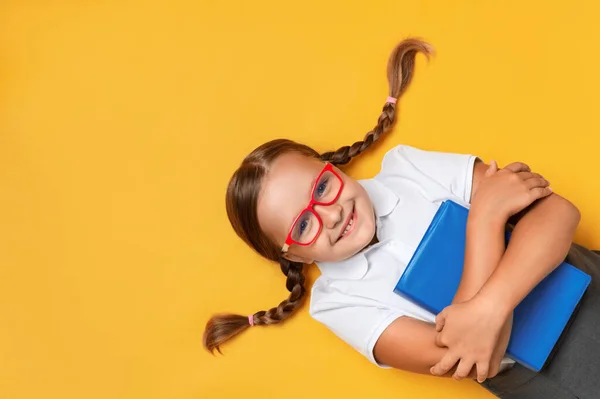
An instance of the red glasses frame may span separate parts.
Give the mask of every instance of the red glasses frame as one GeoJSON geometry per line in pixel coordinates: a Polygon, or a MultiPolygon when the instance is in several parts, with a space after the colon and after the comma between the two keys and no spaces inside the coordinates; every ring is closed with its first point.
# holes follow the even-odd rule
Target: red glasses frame
{"type": "Polygon", "coordinates": [[[291,227],[285,242],[282,248],[282,252],[286,252],[292,244],[303,246],[308,246],[314,243],[321,233],[323,224],[322,219],[314,209],[315,205],[327,206],[331,205],[337,201],[343,189],[344,185],[343,179],[341,177],[334,169],[332,164],[327,163],[316,179],[312,189],[310,197],[311,199],[307,207],[302,210],[294,220],[291,227]],[[298,220],[306,211],[309,211],[315,215],[319,223],[319,230],[313,239],[308,243],[301,243],[292,239],[292,232],[298,220]],[[339,179],[340,187],[334,199],[328,202],[324,202],[316,201],[314,198],[315,191],[320,180],[324,173],[329,171],[334,174],[339,179]]]}

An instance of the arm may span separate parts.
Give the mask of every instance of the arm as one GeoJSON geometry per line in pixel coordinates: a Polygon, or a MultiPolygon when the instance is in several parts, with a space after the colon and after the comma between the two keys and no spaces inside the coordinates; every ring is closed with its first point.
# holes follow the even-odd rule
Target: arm
{"type": "MultiPolygon", "coordinates": [[[[469,214],[467,224],[465,258],[464,267],[459,287],[451,303],[460,303],[471,299],[481,288],[492,274],[500,262],[505,251],[505,240],[504,236],[505,230],[503,225],[490,225],[489,221],[485,214],[478,213],[474,206],[469,214]]],[[[508,344],[512,328],[512,314],[511,312],[503,326],[491,360],[488,377],[493,378],[498,372],[508,344]]],[[[487,177],[498,170],[495,161],[489,166],[478,160],[474,166],[473,179],[473,188],[470,199],[472,203],[480,183],[487,177]]],[[[516,165],[524,170],[529,169],[524,165],[516,165]]],[[[454,378],[460,380],[462,376],[455,374],[454,378]]],[[[472,368],[471,377],[475,374],[472,368]]]]}
{"type": "MultiPolygon", "coordinates": [[[[481,377],[487,376],[490,356],[503,325],[518,303],[549,273],[563,260],[568,250],[579,220],[579,213],[575,207],[564,199],[546,189],[548,193],[530,207],[517,223],[509,245],[499,264],[481,290],[469,301],[447,307],[438,317],[438,330],[442,331],[438,340],[449,347],[448,354],[431,370],[435,374],[442,374],[460,360],[457,371],[458,375],[466,375],[475,363],[481,377]]],[[[491,226],[504,226],[509,216],[514,214],[529,205],[515,200],[515,206],[508,215],[501,212],[496,212],[497,218],[490,220],[491,226]]],[[[500,195],[494,207],[500,208],[503,203],[510,204],[510,197],[504,198],[500,195]]],[[[515,177],[504,174],[501,178],[510,183],[510,178],[516,182],[515,177]]],[[[503,192],[495,191],[495,197],[503,192]]],[[[535,188],[539,192],[543,189],[535,188]]]]}
{"type": "MultiPolygon", "coordinates": [[[[436,339],[437,333],[433,325],[425,322],[408,317],[399,317],[381,335],[374,348],[374,354],[377,361],[388,366],[416,373],[430,374],[430,370],[447,352],[447,348],[436,345],[436,339]]],[[[454,301],[459,302],[466,301],[475,295],[487,280],[498,264],[505,249],[503,228],[493,229],[488,228],[484,218],[473,217],[469,216],[467,231],[467,242],[465,262],[462,279],[454,301]]],[[[472,199],[485,175],[489,167],[481,161],[477,161],[474,165],[472,199]]],[[[510,323],[507,322],[508,329],[506,333],[507,339],[510,334],[510,323]]],[[[442,376],[450,377],[454,370],[451,370],[442,376]]],[[[500,355],[499,363],[504,353],[500,355]]],[[[475,377],[474,372],[471,377],[475,377]]]]}
{"type": "MultiPolygon", "coordinates": [[[[523,210],[509,218],[499,209],[481,204],[482,200],[477,195],[478,190],[486,178],[493,176],[498,170],[496,162],[493,160],[490,167],[479,160],[474,166],[473,179],[473,188],[470,200],[472,205],[468,217],[466,237],[465,264],[460,284],[453,303],[463,302],[470,299],[476,295],[498,266],[505,252],[505,233],[506,219],[515,224],[528,212],[529,208],[523,210]]],[[[517,174],[523,174],[529,178],[539,179],[538,183],[531,184],[532,187],[546,187],[549,183],[539,175],[531,172],[528,166],[522,163],[514,163],[507,166],[504,170],[517,174]]],[[[537,219],[532,222],[537,223],[537,219]]]]}
{"type": "Polygon", "coordinates": [[[511,312],[525,297],[528,293],[564,260],[568,252],[578,224],[580,220],[580,214],[577,208],[567,200],[555,194],[536,202],[515,226],[508,248],[498,267],[478,295],[485,298],[486,302],[494,301],[498,313],[504,315],[511,312]]]}
{"type": "MultiPolygon", "coordinates": [[[[433,324],[418,320],[407,316],[403,316],[398,318],[384,330],[374,347],[374,356],[379,363],[392,367],[406,371],[423,374],[430,374],[431,367],[439,361],[447,353],[447,348],[443,348],[436,345],[436,339],[437,333],[433,324]]],[[[441,376],[446,377],[451,376],[454,370],[452,370],[441,376]]]]}
{"type": "MultiPolygon", "coordinates": [[[[459,286],[452,303],[459,303],[471,299],[481,288],[492,274],[499,263],[505,251],[504,227],[500,225],[489,225],[489,221],[485,214],[480,214],[474,206],[468,217],[467,224],[465,258],[464,268],[459,286]]],[[[471,198],[472,203],[481,182],[485,179],[489,166],[478,160],[474,165],[473,180],[473,187],[471,198]]]]}

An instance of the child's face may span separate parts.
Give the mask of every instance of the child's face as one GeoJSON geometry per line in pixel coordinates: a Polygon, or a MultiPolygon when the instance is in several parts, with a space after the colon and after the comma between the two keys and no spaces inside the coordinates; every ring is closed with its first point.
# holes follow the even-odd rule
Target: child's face
{"type": "MultiPolygon", "coordinates": [[[[362,186],[335,167],[336,172],[342,180],[343,186],[337,200],[330,205],[314,205],[314,210],[322,220],[322,229],[314,242],[310,246],[291,245],[285,255],[289,260],[310,263],[317,261],[329,262],[342,260],[354,255],[370,243],[375,233],[375,219],[373,207],[368,195],[362,186]]],[[[283,246],[295,220],[309,204],[315,180],[326,165],[319,160],[294,153],[288,153],[277,158],[264,180],[258,202],[258,217],[261,228],[279,247],[283,246]]],[[[327,190],[335,187],[330,180],[327,190]]],[[[317,185],[317,191],[323,190],[323,186],[317,185]]],[[[309,233],[314,226],[306,228],[309,233]]],[[[293,229],[297,232],[298,225],[293,229]]],[[[309,224],[305,224],[302,229],[309,224]]]]}

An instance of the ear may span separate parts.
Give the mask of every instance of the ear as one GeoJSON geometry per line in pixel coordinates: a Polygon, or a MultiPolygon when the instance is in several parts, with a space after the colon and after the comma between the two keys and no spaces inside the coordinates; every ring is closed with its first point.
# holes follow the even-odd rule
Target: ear
{"type": "Polygon", "coordinates": [[[297,262],[307,264],[311,264],[315,261],[314,260],[306,258],[304,258],[287,252],[282,255],[285,259],[286,259],[293,262],[297,262]]]}

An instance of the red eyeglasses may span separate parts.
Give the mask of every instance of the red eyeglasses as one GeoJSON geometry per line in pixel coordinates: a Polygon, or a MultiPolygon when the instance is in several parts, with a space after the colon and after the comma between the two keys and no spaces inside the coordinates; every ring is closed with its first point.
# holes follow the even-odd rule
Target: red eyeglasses
{"type": "Polygon", "coordinates": [[[286,241],[282,248],[282,252],[287,252],[290,245],[294,244],[302,246],[307,246],[313,244],[322,230],[322,221],[320,217],[314,209],[314,205],[328,206],[336,202],[340,195],[344,185],[341,177],[335,171],[332,164],[327,163],[317,178],[311,192],[311,199],[307,207],[296,217],[288,234],[286,241]]]}

